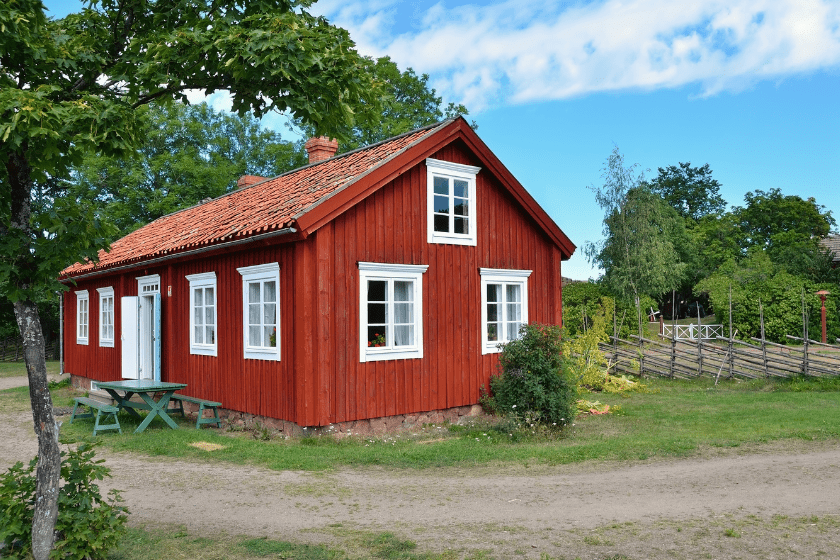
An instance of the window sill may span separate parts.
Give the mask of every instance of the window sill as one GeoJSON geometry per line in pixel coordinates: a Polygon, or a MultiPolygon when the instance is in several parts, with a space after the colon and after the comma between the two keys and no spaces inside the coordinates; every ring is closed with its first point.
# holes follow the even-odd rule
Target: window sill
{"type": "Polygon", "coordinates": [[[280,361],[279,351],[272,351],[250,350],[246,349],[244,353],[244,359],[251,359],[269,361],[280,361]]]}
{"type": "Polygon", "coordinates": [[[206,347],[192,346],[190,349],[190,355],[199,355],[210,356],[217,357],[217,347],[206,347]]]}
{"type": "Polygon", "coordinates": [[[477,240],[475,237],[467,236],[451,236],[439,234],[434,234],[432,237],[430,242],[434,244],[443,244],[467,246],[477,246],[477,240]]]}
{"type": "Polygon", "coordinates": [[[378,351],[370,349],[363,353],[360,360],[363,364],[365,362],[409,359],[419,359],[423,357],[422,350],[418,349],[408,350],[384,350],[378,351]]]}

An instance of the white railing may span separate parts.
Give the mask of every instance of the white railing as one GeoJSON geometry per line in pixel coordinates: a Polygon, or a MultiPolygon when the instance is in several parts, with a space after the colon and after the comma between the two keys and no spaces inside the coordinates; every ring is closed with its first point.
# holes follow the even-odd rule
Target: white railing
{"type": "Polygon", "coordinates": [[[686,325],[673,325],[664,324],[662,336],[669,339],[673,337],[678,340],[713,339],[723,335],[723,325],[719,324],[699,325],[692,324],[686,325]]]}

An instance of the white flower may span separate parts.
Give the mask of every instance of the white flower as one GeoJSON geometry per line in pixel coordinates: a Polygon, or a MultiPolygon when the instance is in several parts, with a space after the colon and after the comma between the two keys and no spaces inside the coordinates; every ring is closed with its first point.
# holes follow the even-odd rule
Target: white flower
{"type": "Polygon", "coordinates": [[[512,405],[512,408],[516,408],[516,405],[512,405]]]}

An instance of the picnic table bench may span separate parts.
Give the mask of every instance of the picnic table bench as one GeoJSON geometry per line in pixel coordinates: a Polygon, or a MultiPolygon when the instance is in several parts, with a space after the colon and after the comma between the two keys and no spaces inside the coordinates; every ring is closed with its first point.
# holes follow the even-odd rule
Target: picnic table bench
{"type": "Polygon", "coordinates": [[[196,429],[200,429],[203,424],[216,424],[217,427],[221,428],[221,422],[218,413],[217,408],[223,405],[222,403],[207,400],[176,393],[170,398],[171,405],[166,412],[179,412],[183,418],[185,416],[183,406],[183,402],[188,402],[199,405],[196,424],[196,429]],[[212,410],[213,414],[213,418],[203,418],[204,409],[212,410]]]}
{"type": "Polygon", "coordinates": [[[78,418],[95,418],[93,433],[95,437],[98,431],[117,430],[121,435],[121,429],[117,415],[119,407],[94,399],[83,397],[74,397],[75,404],[71,418],[71,423],[78,418]],[[104,424],[100,423],[100,419],[103,414],[107,417],[109,416],[113,419],[113,423],[109,424],[104,424]],[[80,406],[89,408],[88,412],[84,413],[76,413],[80,406]],[[96,414],[92,413],[95,408],[96,414]]]}

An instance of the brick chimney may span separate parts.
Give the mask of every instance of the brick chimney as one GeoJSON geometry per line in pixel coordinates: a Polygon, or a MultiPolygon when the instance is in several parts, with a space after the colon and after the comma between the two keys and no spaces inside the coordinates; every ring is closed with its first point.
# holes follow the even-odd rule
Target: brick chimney
{"type": "Polygon", "coordinates": [[[243,175],[237,182],[237,190],[263,181],[268,178],[252,175],[243,175]]]}
{"type": "Polygon", "coordinates": [[[338,142],[334,139],[329,139],[324,136],[310,138],[305,144],[305,148],[309,155],[309,163],[313,163],[325,160],[334,156],[338,147],[338,142]]]}

